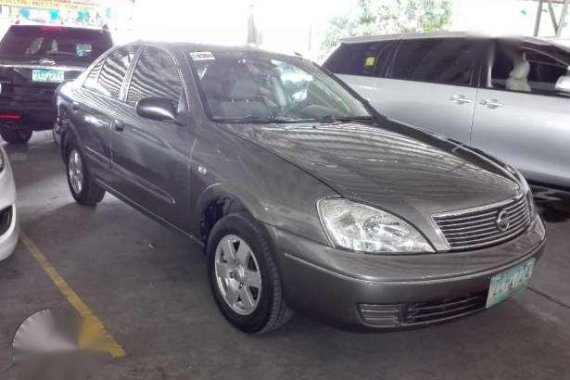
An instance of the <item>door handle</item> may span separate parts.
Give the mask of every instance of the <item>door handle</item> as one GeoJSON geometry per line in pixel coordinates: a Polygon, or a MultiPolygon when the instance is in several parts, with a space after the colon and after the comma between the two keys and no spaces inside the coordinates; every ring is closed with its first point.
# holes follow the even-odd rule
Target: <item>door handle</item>
{"type": "Polygon", "coordinates": [[[459,94],[457,95],[453,95],[449,100],[454,103],[457,104],[461,105],[464,104],[469,104],[474,102],[463,95],[459,95],[459,94]]]}
{"type": "Polygon", "coordinates": [[[113,129],[118,132],[123,132],[124,130],[124,124],[121,122],[117,120],[114,120],[113,123],[113,129]]]}
{"type": "Polygon", "coordinates": [[[505,106],[496,99],[485,99],[487,100],[483,100],[480,104],[487,107],[491,109],[494,109],[505,106]]]}
{"type": "Polygon", "coordinates": [[[80,103],[79,103],[75,101],[73,101],[72,104],[72,110],[77,111],[79,111],[81,108],[80,103]]]}

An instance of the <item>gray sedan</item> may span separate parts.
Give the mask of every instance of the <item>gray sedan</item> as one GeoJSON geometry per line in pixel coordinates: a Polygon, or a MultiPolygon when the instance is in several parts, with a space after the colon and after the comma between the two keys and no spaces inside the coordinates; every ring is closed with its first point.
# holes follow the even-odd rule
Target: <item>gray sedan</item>
{"type": "Polygon", "coordinates": [[[204,247],[213,296],[221,312],[234,326],[248,333],[262,333],[283,325],[295,309],[340,327],[382,329],[420,326],[455,319],[493,306],[527,284],[545,243],[545,228],[536,210],[527,184],[518,171],[482,153],[383,118],[344,84],[304,59],[250,49],[188,44],[135,43],[110,50],[78,79],[63,86],[57,95],[58,125],[71,193],[79,204],[93,207],[109,192],[153,218],[177,230],[204,247]]]}

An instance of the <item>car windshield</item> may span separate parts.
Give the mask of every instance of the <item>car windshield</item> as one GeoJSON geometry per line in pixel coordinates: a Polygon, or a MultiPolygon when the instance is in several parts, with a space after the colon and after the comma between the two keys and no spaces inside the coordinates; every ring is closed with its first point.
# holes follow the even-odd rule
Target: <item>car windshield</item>
{"type": "Polygon", "coordinates": [[[78,29],[47,26],[13,26],[8,31],[0,43],[0,55],[5,56],[24,56],[32,58],[67,57],[78,59],[94,59],[104,52],[112,46],[112,42],[108,34],[97,30],[78,29]]]}
{"type": "Polygon", "coordinates": [[[340,121],[359,119],[373,119],[365,106],[331,77],[314,66],[299,59],[276,58],[268,54],[236,52],[191,52],[190,56],[206,104],[213,120],[218,121],[258,123],[271,122],[340,121]]]}

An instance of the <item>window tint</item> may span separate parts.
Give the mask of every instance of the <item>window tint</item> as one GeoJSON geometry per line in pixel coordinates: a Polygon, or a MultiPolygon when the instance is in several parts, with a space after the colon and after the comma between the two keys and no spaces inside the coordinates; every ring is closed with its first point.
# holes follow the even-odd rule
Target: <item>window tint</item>
{"type": "Polygon", "coordinates": [[[83,84],[84,87],[100,92],[102,92],[98,85],[98,78],[105,60],[104,59],[100,59],[93,67],[91,70],[88,74],[83,84]]]}
{"type": "Polygon", "coordinates": [[[470,85],[472,81],[477,53],[478,44],[471,40],[465,39],[423,39],[419,40],[403,40],[395,58],[391,73],[391,78],[456,85],[470,85]]]}
{"type": "Polygon", "coordinates": [[[134,105],[141,99],[149,97],[157,97],[170,99],[178,104],[182,92],[182,88],[178,70],[175,63],[169,54],[163,50],[151,47],[147,47],[142,53],[134,70],[127,97],[127,103],[134,105]]]}
{"type": "Polygon", "coordinates": [[[332,54],[324,65],[330,71],[337,74],[342,74],[366,76],[383,76],[397,44],[397,41],[384,41],[380,42],[357,44],[343,44],[332,54]]]}
{"type": "Polygon", "coordinates": [[[539,51],[535,49],[526,47],[520,47],[499,44],[495,53],[495,57],[491,73],[491,87],[496,89],[554,95],[558,94],[565,95],[556,91],[555,86],[559,78],[567,74],[568,63],[564,61],[557,55],[539,51]]]}
{"type": "Polygon", "coordinates": [[[134,57],[134,47],[127,47],[112,52],[105,60],[98,78],[97,88],[100,89],[103,94],[116,98],[120,98],[120,90],[126,73],[134,57]]]}

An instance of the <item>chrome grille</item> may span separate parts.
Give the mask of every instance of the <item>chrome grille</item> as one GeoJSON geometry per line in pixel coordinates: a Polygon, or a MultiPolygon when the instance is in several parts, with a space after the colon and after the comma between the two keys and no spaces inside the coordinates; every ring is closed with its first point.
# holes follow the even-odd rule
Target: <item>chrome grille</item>
{"type": "Polygon", "coordinates": [[[450,213],[434,215],[433,218],[452,250],[461,250],[477,248],[481,248],[501,243],[515,237],[527,228],[530,223],[530,215],[529,204],[525,196],[520,196],[512,200],[480,208],[450,213]],[[499,218],[501,214],[503,221],[508,220],[510,225],[505,229],[504,223],[500,228],[499,218]]]}
{"type": "Polygon", "coordinates": [[[380,328],[409,327],[454,320],[472,314],[485,308],[487,296],[487,290],[469,294],[459,297],[447,298],[438,300],[405,304],[359,304],[358,307],[362,320],[369,326],[380,328]]]}

